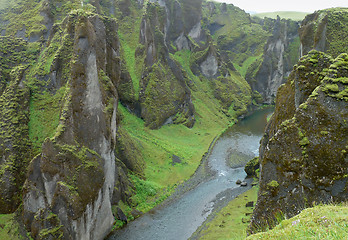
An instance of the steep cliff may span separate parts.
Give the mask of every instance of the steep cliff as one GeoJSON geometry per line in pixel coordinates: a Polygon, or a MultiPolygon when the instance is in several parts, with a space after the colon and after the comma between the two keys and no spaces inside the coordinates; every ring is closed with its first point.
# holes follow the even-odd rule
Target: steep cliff
{"type": "Polygon", "coordinates": [[[297,63],[300,55],[300,43],[298,33],[299,23],[290,20],[280,19],[278,16],[277,20],[264,19],[261,23],[264,28],[268,28],[272,31],[272,35],[269,37],[265,46],[262,58],[262,62],[255,62],[248,70],[246,78],[254,90],[258,91],[263,97],[266,103],[272,104],[275,99],[278,88],[281,84],[285,83],[293,67],[293,65],[297,63]]]}
{"type": "Polygon", "coordinates": [[[275,112],[267,128],[261,143],[260,154],[261,173],[259,194],[251,225],[251,233],[260,227],[262,229],[272,222],[278,212],[282,212],[287,217],[291,217],[299,213],[303,208],[311,206],[315,203],[324,203],[345,201],[348,197],[348,179],[347,174],[348,164],[347,159],[348,127],[347,123],[348,111],[347,79],[348,75],[348,56],[345,52],[334,59],[328,55],[313,50],[307,55],[301,58],[300,62],[294,68],[286,84],[281,86],[277,95],[275,112]]]}
{"type": "Polygon", "coordinates": [[[340,53],[348,51],[348,47],[346,43],[347,36],[348,22],[348,13],[346,8],[333,8],[331,9],[321,10],[307,16],[303,21],[299,30],[301,41],[301,51],[303,55],[307,54],[310,50],[314,49],[319,51],[326,52],[333,56],[333,57],[337,57],[340,53]]]}
{"type": "Polygon", "coordinates": [[[224,60],[231,59],[234,66],[238,71],[248,82],[254,92],[253,95],[255,101],[259,103],[263,102],[268,103],[273,103],[277,89],[281,84],[285,82],[294,64],[299,60],[299,49],[300,45],[298,35],[299,23],[295,21],[282,19],[273,19],[267,18],[261,19],[257,17],[252,18],[242,10],[235,6],[223,4],[217,4],[209,2],[203,9],[204,17],[203,21],[215,41],[218,48],[224,60]]]}
{"type": "Polygon", "coordinates": [[[100,17],[91,13],[77,12],[69,15],[60,25],[56,25],[53,30],[48,48],[54,44],[55,39],[63,35],[64,42],[60,45],[70,44],[72,53],[61,57],[66,58],[70,56],[70,63],[65,69],[59,57],[53,59],[49,81],[57,84],[58,91],[64,91],[59,116],[59,123],[54,135],[44,141],[39,155],[34,158],[29,167],[28,178],[24,186],[23,205],[23,215],[25,223],[34,238],[47,238],[47,235],[54,238],[73,239],[101,239],[108,234],[113,224],[114,220],[111,208],[115,183],[121,173],[122,169],[116,160],[115,151],[117,124],[117,106],[118,98],[116,89],[117,79],[114,72],[108,75],[109,69],[118,69],[116,58],[119,49],[117,38],[114,33],[117,29],[114,21],[100,17]],[[65,78],[58,78],[60,71],[65,71],[65,78]]]}

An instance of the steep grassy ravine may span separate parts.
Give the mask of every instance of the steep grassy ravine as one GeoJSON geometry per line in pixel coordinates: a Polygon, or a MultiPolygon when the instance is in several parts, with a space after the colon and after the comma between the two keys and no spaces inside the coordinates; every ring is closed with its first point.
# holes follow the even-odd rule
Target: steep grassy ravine
{"type": "MultiPolygon", "coordinates": [[[[268,91],[260,91],[259,87],[265,83],[265,89],[274,88],[266,82],[258,84],[257,75],[269,71],[262,64],[268,65],[266,56],[272,55],[277,71],[276,84],[284,80],[290,64],[297,51],[294,31],[298,23],[290,21],[252,18],[236,6],[195,0],[165,1],[106,0],[80,1],[45,0],[37,1],[17,0],[8,5],[0,4],[1,57],[0,62],[0,88],[2,108],[0,115],[0,186],[1,213],[13,213],[17,208],[27,229],[33,238],[103,238],[111,229],[114,218],[118,226],[155,206],[171,193],[177,184],[187,179],[193,174],[213,139],[236,121],[275,97],[268,91]],[[281,41],[281,51],[265,52],[266,46],[272,46],[281,41]],[[284,34],[282,26],[287,26],[289,35],[284,34]]],[[[267,76],[276,74],[271,71],[267,76]]]]}

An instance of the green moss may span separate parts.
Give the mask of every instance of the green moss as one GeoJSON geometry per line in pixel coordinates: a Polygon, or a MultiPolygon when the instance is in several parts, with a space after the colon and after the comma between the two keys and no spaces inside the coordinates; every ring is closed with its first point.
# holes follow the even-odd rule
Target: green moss
{"type": "Polygon", "coordinates": [[[43,23],[45,18],[40,14],[43,8],[43,2],[38,3],[33,1],[17,0],[12,6],[12,10],[7,12],[3,17],[2,21],[7,21],[10,23],[6,27],[6,34],[8,35],[15,36],[20,30],[25,32],[24,36],[28,38],[37,34],[44,33],[42,32],[47,31],[46,27],[43,23]]]}
{"type": "Polygon", "coordinates": [[[0,154],[3,158],[3,162],[0,166],[0,190],[1,196],[7,196],[7,199],[0,198],[0,211],[6,213],[12,212],[17,208],[19,203],[21,200],[21,194],[18,194],[25,180],[27,167],[30,158],[32,157],[30,149],[30,144],[28,136],[28,106],[29,92],[28,88],[19,85],[20,79],[19,77],[24,70],[20,68],[16,68],[16,73],[13,72],[12,77],[15,77],[5,89],[0,98],[0,106],[2,106],[0,110],[0,154]]]}
{"type": "Polygon", "coordinates": [[[244,169],[248,176],[252,176],[257,177],[256,170],[260,169],[259,168],[260,163],[259,162],[259,157],[255,157],[246,164],[244,169]]]}
{"type": "Polygon", "coordinates": [[[60,84],[63,85],[68,81],[72,62],[72,58],[73,52],[71,51],[73,44],[73,40],[70,35],[65,32],[59,27],[57,25],[57,31],[53,38],[49,43],[48,47],[43,49],[38,58],[36,63],[30,68],[26,76],[28,85],[34,94],[40,93],[44,90],[52,88],[52,84],[51,79],[46,77],[51,73],[51,69],[54,61],[61,63],[61,72],[57,73],[60,78],[60,84]]]}
{"type": "Polygon", "coordinates": [[[322,91],[330,96],[340,100],[348,101],[348,80],[345,75],[346,70],[347,72],[348,66],[348,56],[345,52],[336,58],[333,63],[330,67],[328,72],[327,72],[326,76],[323,80],[322,89],[322,91]]]}
{"type": "Polygon", "coordinates": [[[308,106],[308,104],[306,103],[304,103],[302,104],[298,107],[304,110],[306,110],[308,106]]]}
{"type": "Polygon", "coordinates": [[[11,71],[16,67],[19,66],[24,69],[29,66],[33,65],[37,57],[40,50],[40,45],[37,43],[28,43],[20,38],[6,37],[0,37],[0,91],[1,93],[10,80],[11,71]]]}
{"type": "Polygon", "coordinates": [[[335,92],[335,93],[339,92],[339,88],[337,84],[326,84],[323,89],[323,91],[327,92],[331,91],[329,92],[335,92]]]}
{"type": "Polygon", "coordinates": [[[326,36],[329,48],[327,52],[331,55],[335,57],[344,52],[348,52],[348,49],[346,44],[345,43],[348,36],[348,13],[347,9],[341,8],[334,8],[332,9],[324,10],[321,12],[328,15],[327,33],[326,36]]]}
{"type": "Polygon", "coordinates": [[[273,188],[278,188],[279,187],[279,183],[277,181],[273,180],[271,181],[268,183],[267,182],[267,187],[270,188],[275,189],[273,188]]]}
{"type": "Polygon", "coordinates": [[[299,143],[301,146],[305,146],[309,144],[310,143],[307,137],[303,137],[300,141],[299,143]]]}
{"type": "Polygon", "coordinates": [[[42,229],[39,233],[39,238],[44,239],[50,237],[54,237],[54,239],[63,239],[63,232],[61,230],[62,225],[54,228],[46,229],[42,229]]]}

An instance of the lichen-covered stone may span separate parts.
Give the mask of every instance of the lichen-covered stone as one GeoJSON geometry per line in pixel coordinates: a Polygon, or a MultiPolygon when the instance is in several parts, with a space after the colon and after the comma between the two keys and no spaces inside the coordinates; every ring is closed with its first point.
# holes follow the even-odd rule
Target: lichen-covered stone
{"type": "Polygon", "coordinates": [[[247,174],[248,177],[257,177],[257,173],[256,172],[259,168],[260,164],[259,163],[259,157],[255,157],[246,164],[244,169],[247,174]]]}

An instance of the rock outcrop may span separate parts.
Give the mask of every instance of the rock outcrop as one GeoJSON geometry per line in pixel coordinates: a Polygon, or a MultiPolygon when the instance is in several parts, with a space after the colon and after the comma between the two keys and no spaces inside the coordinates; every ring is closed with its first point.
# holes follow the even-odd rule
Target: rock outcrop
{"type": "MultiPolygon", "coordinates": [[[[28,177],[24,186],[23,203],[23,214],[24,222],[34,238],[39,239],[46,239],[50,238],[59,239],[103,239],[109,232],[114,222],[111,206],[114,192],[115,180],[119,181],[119,170],[116,159],[115,152],[117,124],[117,107],[118,97],[116,88],[117,82],[114,71],[109,74],[110,70],[118,69],[116,58],[119,50],[117,38],[114,34],[117,30],[115,20],[103,19],[96,15],[81,14],[77,12],[68,16],[60,26],[56,26],[53,32],[52,39],[64,32],[66,41],[71,41],[72,46],[71,65],[64,71],[68,71],[66,79],[60,79],[61,88],[65,89],[59,123],[54,136],[46,139],[42,146],[41,153],[30,163],[28,177]]],[[[54,72],[62,71],[58,58],[53,64],[54,72]]]]}
{"type": "Polygon", "coordinates": [[[251,226],[251,232],[260,227],[269,225],[278,212],[282,212],[287,217],[291,217],[299,213],[303,208],[311,206],[315,203],[322,203],[346,201],[348,197],[348,179],[347,175],[348,163],[347,159],[348,129],[347,121],[348,117],[348,56],[345,52],[335,59],[323,53],[312,50],[308,55],[301,58],[300,62],[294,68],[286,84],[281,86],[277,95],[275,112],[268,125],[260,147],[260,160],[261,168],[260,189],[257,203],[253,216],[251,226]]]}
{"type": "Polygon", "coordinates": [[[275,99],[278,88],[281,84],[285,83],[294,65],[298,61],[300,54],[300,45],[298,33],[299,23],[291,20],[280,19],[278,15],[277,20],[266,19],[261,22],[265,28],[268,24],[272,24],[272,34],[267,41],[265,46],[261,65],[260,63],[258,71],[257,69],[257,62],[253,65],[247,74],[246,78],[254,90],[260,93],[263,97],[265,102],[271,105],[275,99]]]}
{"type": "Polygon", "coordinates": [[[346,40],[348,36],[348,10],[345,8],[333,8],[331,9],[321,10],[314,13],[306,16],[301,25],[299,32],[301,40],[301,49],[302,55],[307,54],[310,50],[314,49],[319,51],[326,52],[332,56],[337,57],[340,53],[348,51],[348,47],[346,43],[346,40]]]}
{"type": "Polygon", "coordinates": [[[174,14],[179,14],[183,11],[180,3],[176,2],[173,6],[177,8],[175,12],[166,5],[170,4],[163,1],[155,2],[146,6],[146,13],[141,22],[139,43],[142,45],[146,70],[142,74],[142,78],[140,82],[140,87],[139,98],[141,109],[141,116],[150,128],[158,128],[167,123],[177,121],[175,116],[180,115],[184,118],[183,122],[188,127],[192,127],[195,121],[194,112],[194,107],[192,103],[190,90],[186,85],[182,70],[169,56],[168,39],[172,39],[180,36],[184,36],[185,32],[189,26],[183,26],[184,28],[179,31],[178,29],[172,29],[176,26],[183,24],[184,20],[182,15],[172,16],[174,14]]]}

